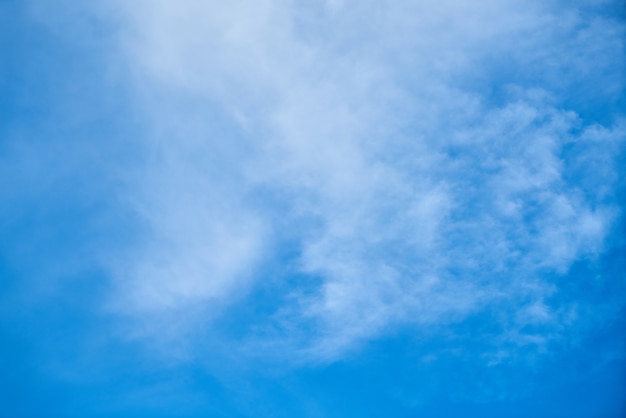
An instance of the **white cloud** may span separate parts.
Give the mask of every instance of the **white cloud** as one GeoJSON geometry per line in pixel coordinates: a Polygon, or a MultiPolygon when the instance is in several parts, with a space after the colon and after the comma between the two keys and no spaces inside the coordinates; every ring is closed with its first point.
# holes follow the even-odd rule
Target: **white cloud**
{"type": "MultiPolygon", "coordinates": [[[[137,105],[146,121],[144,168],[130,176],[129,191],[147,232],[121,266],[120,290],[130,311],[140,316],[151,311],[178,310],[195,303],[227,305],[236,294],[245,293],[259,277],[258,268],[288,237],[298,242],[299,260],[291,273],[320,277],[319,286],[312,291],[290,286],[296,297],[277,309],[283,338],[288,346],[315,358],[333,359],[349,348],[400,324],[440,324],[459,320],[497,300],[510,301],[520,322],[545,322],[554,315],[543,299],[554,290],[541,275],[566,272],[575,260],[599,253],[616,210],[594,187],[595,173],[586,173],[580,162],[602,165],[602,178],[614,178],[610,153],[602,150],[623,138],[623,127],[588,126],[575,112],[561,109],[563,89],[574,83],[591,85],[594,71],[615,62],[601,45],[617,45],[624,25],[598,18],[590,20],[572,8],[563,13],[556,3],[506,1],[476,2],[292,2],[285,0],[220,2],[189,0],[119,2],[112,6],[120,23],[120,44],[132,73],[137,105]],[[306,336],[287,335],[300,325],[311,330],[306,336]],[[512,84],[483,91],[490,81],[512,84]],[[585,153],[564,155],[570,149],[586,149],[585,153]],[[275,200],[254,198],[265,193],[275,196],[275,200]],[[562,80],[558,79],[566,67],[572,72],[562,80]]],[[[612,90],[613,73],[600,80],[605,91],[612,90]]]]}

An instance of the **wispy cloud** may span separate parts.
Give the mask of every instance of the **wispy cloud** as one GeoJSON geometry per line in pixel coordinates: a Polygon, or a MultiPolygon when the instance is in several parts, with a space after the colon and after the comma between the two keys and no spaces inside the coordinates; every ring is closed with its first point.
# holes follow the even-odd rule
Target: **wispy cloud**
{"type": "MultiPolygon", "coordinates": [[[[602,126],[586,119],[574,93],[584,91],[591,100],[609,99],[624,87],[613,54],[623,48],[623,23],[593,12],[593,5],[566,6],[558,2],[383,2],[310,1],[299,4],[281,0],[221,2],[186,1],[116,2],[106,6],[119,23],[119,48],[126,57],[135,103],[146,125],[140,141],[146,158],[127,176],[129,201],[143,226],[143,237],[113,269],[118,272],[115,304],[150,328],[151,318],[176,317],[199,306],[218,310],[234,303],[264,279],[263,264],[280,256],[287,245],[297,254],[280,275],[288,295],[263,322],[271,342],[311,359],[335,359],[356,345],[403,324],[449,324],[490,306],[508,304],[512,334],[529,324],[558,323],[569,302],[564,298],[555,307],[546,300],[559,289],[549,277],[565,274],[575,261],[597,256],[619,210],[612,194],[616,177],[613,160],[624,139],[624,122],[616,119],[602,126]],[[314,278],[314,287],[299,284],[299,274],[314,278]]],[[[545,336],[525,335],[518,339],[526,341],[545,336]]]]}

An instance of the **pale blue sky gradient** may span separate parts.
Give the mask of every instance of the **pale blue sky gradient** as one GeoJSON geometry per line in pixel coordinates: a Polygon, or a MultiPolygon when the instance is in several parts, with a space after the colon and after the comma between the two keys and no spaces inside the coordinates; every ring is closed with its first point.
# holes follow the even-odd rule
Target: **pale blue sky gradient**
{"type": "Polygon", "coordinates": [[[623,213],[626,196],[625,9],[619,1],[458,1],[239,0],[229,3],[194,0],[56,2],[7,0],[0,7],[0,417],[460,417],[617,418],[626,414],[626,230],[623,213]]]}

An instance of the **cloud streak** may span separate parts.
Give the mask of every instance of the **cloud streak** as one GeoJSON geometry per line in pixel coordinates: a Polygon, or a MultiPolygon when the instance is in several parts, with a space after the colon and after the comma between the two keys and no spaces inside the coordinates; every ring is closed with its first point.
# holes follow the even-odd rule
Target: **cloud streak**
{"type": "MultiPolygon", "coordinates": [[[[569,90],[590,92],[592,100],[610,99],[623,87],[612,51],[623,47],[623,24],[597,13],[585,13],[557,2],[471,2],[441,1],[435,3],[316,1],[298,3],[282,0],[219,2],[189,1],[115,2],[103,7],[119,22],[118,47],[126,59],[134,101],[145,125],[139,141],[145,159],[127,174],[127,195],[144,233],[133,248],[111,268],[117,273],[116,307],[155,333],[164,319],[194,327],[242,300],[265,279],[267,263],[285,264],[277,278],[286,290],[271,315],[258,321],[262,331],[244,339],[269,344],[310,360],[333,361],[360,344],[402,326],[440,326],[457,322],[486,309],[506,309],[508,332],[517,333],[530,324],[558,324],[575,302],[565,296],[553,304],[548,298],[560,291],[553,277],[566,274],[575,261],[596,258],[619,211],[613,194],[616,175],[613,161],[623,142],[625,123],[617,118],[602,125],[586,119],[569,90]],[[280,260],[287,246],[296,260],[280,260]],[[298,280],[301,275],[311,279],[312,287],[298,280]],[[198,306],[202,314],[188,316],[198,306]]],[[[557,331],[519,337],[521,341],[540,341],[557,331]]]]}

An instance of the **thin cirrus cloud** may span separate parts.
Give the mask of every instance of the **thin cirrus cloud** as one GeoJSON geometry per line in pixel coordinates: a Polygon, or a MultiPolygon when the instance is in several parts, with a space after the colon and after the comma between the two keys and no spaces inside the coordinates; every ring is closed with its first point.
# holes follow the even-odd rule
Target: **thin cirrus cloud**
{"type": "Polygon", "coordinates": [[[558,280],[578,261],[592,262],[601,253],[620,214],[615,195],[617,177],[615,157],[623,143],[625,127],[618,114],[597,121],[583,102],[615,101],[624,85],[614,53],[623,50],[623,23],[604,15],[586,16],[595,3],[492,1],[385,2],[309,1],[299,3],[283,0],[221,2],[188,0],[113,2],[102,6],[107,17],[116,21],[116,47],[128,70],[128,83],[133,104],[141,118],[142,134],[136,139],[145,157],[125,173],[124,198],[141,224],[141,236],[110,267],[116,282],[110,304],[119,313],[134,318],[135,332],[158,340],[169,322],[171,335],[219,320],[220,313],[255,297],[255,290],[269,282],[279,289],[270,313],[255,321],[254,331],[240,338],[241,346],[265,347],[305,361],[333,361],[368,341],[402,327],[439,327],[458,322],[488,309],[499,312],[503,338],[514,345],[543,348],[567,326],[575,327],[580,302],[559,289],[558,280]]]}

